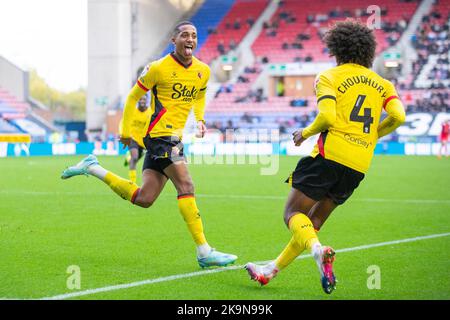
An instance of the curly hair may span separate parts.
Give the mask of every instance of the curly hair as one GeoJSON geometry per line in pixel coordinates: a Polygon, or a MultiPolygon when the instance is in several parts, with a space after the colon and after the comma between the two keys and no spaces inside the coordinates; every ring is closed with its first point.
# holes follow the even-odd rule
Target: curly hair
{"type": "Polygon", "coordinates": [[[375,55],[376,44],[377,45],[373,31],[361,22],[350,19],[345,21],[337,22],[331,29],[327,31],[324,37],[324,41],[329,50],[331,56],[335,56],[336,60],[338,64],[349,63],[354,63],[369,68],[372,66],[375,55]]]}

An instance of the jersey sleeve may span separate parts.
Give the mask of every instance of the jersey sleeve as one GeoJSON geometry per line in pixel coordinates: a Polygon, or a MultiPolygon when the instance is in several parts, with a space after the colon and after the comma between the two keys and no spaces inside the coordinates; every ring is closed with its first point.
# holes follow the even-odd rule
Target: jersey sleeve
{"type": "Polygon", "coordinates": [[[402,104],[399,97],[394,85],[389,81],[386,80],[385,87],[386,85],[386,96],[383,103],[383,109],[387,111],[386,108],[389,104],[394,103],[398,104],[402,104]]]}
{"type": "Polygon", "coordinates": [[[140,98],[156,85],[158,81],[158,71],[157,64],[153,63],[149,63],[143,70],[138,79],[136,83],[131,90],[128,95],[126,100],[124,109],[123,113],[122,122],[119,128],[120,135],[125,138],[131,137],[131,125],[136,106],[140,98]]]}
{"type": "Polygon", "coordinates": [[[204,121],[204,117],[206,102],[206,92],[208,83],[210,76],[210,71],[209,67],[205,67],[205,74],[204,76],[205,80],[202,85],[199,91],[194,107],[194,113],[196,121],[204,121]]]}
{"type": "Polygon", "coordinates": [[[149,63],[143,70],[139,77],[137,81],[137,85],[146,92],[150,90],[156,85],[158,77],[158,71],[157,64],[153,63],[149,63]]]}
{"type": "Polygon", "coordinates": [[[136,109],[136,105],[141,97],[147,92],[137,84],[135,84],[129,93],[126,100],[122,118],[121,122],[119,126],[119,133],[121,137],[127,138],[131,137],[131,126],[134,115],[136,109]]]}
{"type": "Polygon", "coordinates": [[[155,85],[157,84],[158,78],[158,72],[157,65],[153,63],[149,63],[144,69],[138,79],[136,84],[133,87],[129,93],[126,100],[121,124],[119,127],[119,132],[122,137],[127,138],[131,137],[131,126],[133,117],[136,107],[136,105],[141,97],[155,85]]]}
{"type": "Polygon", "coordinates": [[[325,75],[321,74],[316,78],[315,84],[315,88],[317,100],[317,105],[319,112],[315,119],[310,125],[303,129],[302,134],[303,138],[308,138],[320,132],[324,131],[330,127],[334,122],[336,118],[336,93],[334,87],[331,82],[325,75]]]}
{"type": "Polygon", "coordinates": [[[390,81],[386,81],[386,97],[383,103],[383,109],[387,112],[388,116],[380,123],[377,129],[378,135],[379,138],[384,136],[392,132],[402,124],[405,122],[405,111],[402,103],[398,95],[394,86],[390,81]]]}

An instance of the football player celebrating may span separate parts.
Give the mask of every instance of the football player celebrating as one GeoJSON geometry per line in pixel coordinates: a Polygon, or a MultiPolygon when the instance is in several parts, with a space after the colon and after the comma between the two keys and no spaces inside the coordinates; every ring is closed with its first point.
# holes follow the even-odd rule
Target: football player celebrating
{"type": "Polygon", "coordinates": [[[275,260],[265,265],[247,264],[246,268],[251,278],[265,285],[306,249],[310,250],[318,266],[323,289],[328,295],[335,289],[336,281],[333,271],[335,252],[331,247],[321,245],[317,233],[333,210],[347,200],[363,179],[372,159],[377,139],[390,133],[405,121],[405,112],[393,84],[369,69],[372,65],[375,54],[376,43],[373,31],[361,23],[349,20],[344,22],[339,22],[325,35],[325,42],[332,56],[336,58],[337,66],[323,72],[317,76],[315,87],[319,113],[311,125],[293,133],[293,140],[296,146],[300,146],[305,140],[314,135],[320,134],[317,144],[309,157],[302,158],[288,180],[292,186],[284,211],[284,220],[292,235],[290,242],[275,260]],[[389,115],[380,123],[382,108],[389,115]]]}
{"type": "Polygon", "coordinates": [[[140,187],[131,181],[124,179],[105,169],[101,166],[95,156],[90,155],[74,166],[64,170],[61,178],[65,179],[78,175],[92,175],[103,181],[118,195],[136,205],[146,208],[150,207],[158,197],[166,183],[170,178],[178,193],[178,206],[197,247],[197,260],[200,267],[223,266],[234,263],[238,256],[219,252],[209,246],[203,231],[203,224],[196,203],[194,192],[194,185],[188,170],[183,152],[182,133],[190,111],[193,107],[195,117],[197,121],[198,136],[203,137],[206,131],[204,117],[206,88],[210,75],[210,68],[192,55],[197,46],[197,29],[191,22],[185,21],[178,24],[174,29],[172,36],[172,41],[175,46],[175,50],[161,59],[148,64],[127,97],[123,115],[123,124],[120,140],[126,146],[130,146],[132,134],[130,130],[133,119],[134,110],[137,102],[146,92],[151,91],[151,110],[152,114],[146,125],[147,129],[143,141],[147,150],[143,166],[142,183],[140,187]]]}

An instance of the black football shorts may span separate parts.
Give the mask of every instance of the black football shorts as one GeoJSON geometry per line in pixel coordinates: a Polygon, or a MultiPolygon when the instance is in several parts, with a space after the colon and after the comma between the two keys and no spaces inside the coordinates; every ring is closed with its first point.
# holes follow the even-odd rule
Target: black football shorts
{"type": "Polygon", "coordinates": [[[133,149],[137,149],[138,151],[138,160],[142,157],[144,152],[144,148],[141,147],[135,140],[131,139],[131,141],[128,147],[129,150],[133,149]]]}
{"type": "Polygon", "coordinates": [[[151,169],[165,175],[164,170],[166,168],[173,163],[180,161],[186,161],[183,151],[184,146],[178,137],[170,136],[158,137],[150,138],[148,134],[144,139],[144,143],[146,147],[147,151],[145,157],[143,166],[143,170],[147,169],[151,169]]]}
{"type": "Polygon", "coordinates": [[[325,197],[331,198],[338,205],[343,204],[352,194],[364,177],[364,174],[332,160],[324,159],[319,153],[315,158],[308,156],[300,159],[294,171],[286,182],[292,184],[292,187],[302,192],[307,196],[314,200],[319,201],[325,197]]]}

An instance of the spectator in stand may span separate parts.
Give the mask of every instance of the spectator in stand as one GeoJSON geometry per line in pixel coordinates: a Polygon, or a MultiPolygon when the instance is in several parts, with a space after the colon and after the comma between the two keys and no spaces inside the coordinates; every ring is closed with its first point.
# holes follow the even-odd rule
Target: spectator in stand
{"type": "Polygon", "coordinates": [[[212,34],[217,34],[217,29],[214,27],[209,27],[208,26],[207,31],[209,35],[212,34]]]}
{"type": "Polygon", "coordinates": [[[315,20],[315,21],[320,23],[323,22],[327,22],[329,19],[328,15],[326,14],[317,14],[315,20]]]}
{"type": "Polygon", "coordinates": [[[294,49],[303,49],[303,46],[301,42],[299,41],[294,41],[296,42],[292,43],[291,47],[294,49]]]}
{"type": "Polygon", "coordinates": [[[279,28],[279,19],[275,19],[272,23],[272,28],[277,29],[279,28]]]}
{"type": "Polygon", "coordinates": [[[299,33],[298,35],[297,33],[296,39],[300,41],[307,40],[309,40],[311,38],[310,34],[306,33],[299,33]]]}
{"type": "Polygon", "coordinates": [[[281,20],[287,20],[288,16],[289,18],[289,13],[285,11],[283,11],[278,14],[280,15],[278,15],[281,20]]]}
{"type": "Polygon", "coordinates": [[[335,7],[337,8],[331,10],[328,15],[330,16],[328,17],[334,18],[341,17],[341,11],[339,7],[335,7]]]}
{"type": "Polygon", "coordinates": [[[348,10],[347,9],[343,11],[342,14],[343,17],[348,18],[352,17],[352,13],[348,10]]]}
{"type": "Polygon", "coordinates": [[[217,98],[219,97],[221,93],[231,93],[233,90],[233,85],[230,83],[226,84],[222,84],[215,94],[215,98],[217,98]]]}
{"type": "Polygon", "coordinates": [[[225,128],[223,126],[221,121],[216,121],[212,124],[211,128],[219,131],[223,134],[224,132],[225,134],[225,128]]]}
{"type": "Polygon", "coordinates": [[[217,49],[220,54],[223,55],[227,52],[226,51],[223,40],[220,40],[217,46],[217,49]]]}
{"type": "Polygon", "coordinates": [[[230,50],[232,51],[236,49],[237,47],[236,43],[234,39],[231,39],[229,45],[230,50]]]}
{"type": "Polygon", "coordinates": [[[264,97],[263,93],[264,93],[262,88],[258,88],[256,91],[255,98],[255,102],[260,103],[258,102],[262,102],[266,100],[268,100],[264,97]]]}
{"type": "Polygon", "coordinates": [[[241,27],[241,22],[240,18],[236,18],[235,23],[234,21],[233,27],[235,30],[239,30],[241,27]]]}
{"type": "Polygon", "coordinates": [[[253,120],[251,115],[247,112],[245,112],[242,116],[240,120],[245,123],[252,123],[252,119],[253,120]]]}
{"type": "Polygon", "coordinates": [[[246,22],[250,28],[252,27],[255,21],[255,19],[251,16],[249,16],[246,21],[246,22]]]}
{"type": "Polygon", "coordinates": [[[276,28],[272,27],[268,28],[266,31],[266,35],[269,37],[276,37],[277,33],[276,28]]]}
{"type": "Polygon", "coordinates": [[[257,73],[257,68],[255,67],[247,67],[249,66],[245,67],[244,72],[245,73],[249,74],[250,73],[252,74],[257,73]]]}
{"type": "Polygon", "coordinates": [[[231,119],[227,121],[227,127],[226,125],[225,130],[232,130],[234,129],[234,125],[232,120],[231,119]]]}
{"type": "Polygon", "coordinates": [[[239,83],[248,83],[249,81],[250,80],[246,77],[242,75],[239,75],[237,81],[239,83]]]}

